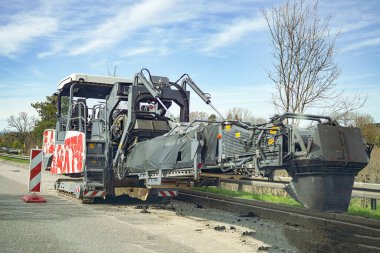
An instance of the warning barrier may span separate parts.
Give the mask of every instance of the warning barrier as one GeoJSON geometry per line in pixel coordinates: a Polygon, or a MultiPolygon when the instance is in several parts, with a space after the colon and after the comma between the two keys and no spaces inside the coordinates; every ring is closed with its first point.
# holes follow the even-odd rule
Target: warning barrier
{"type": "Polygon", "coordinates": [[[43,153],[41,149],[32,149],[30,155],[30,164],[29,177],[28,190],[28,194],[26,195],[22,198],[25,202],[30,203],[42,203],[47,201],[42,197],[36,194],[40,192],[41,188],[41,173],[42,163],[43,153]]]}
{"type": "Polygon", "coordinates": [[[158,196],[161,197],[176,197],[178,195],[178,191],[168,190],[161,190],[158,192],[158,196]]]}

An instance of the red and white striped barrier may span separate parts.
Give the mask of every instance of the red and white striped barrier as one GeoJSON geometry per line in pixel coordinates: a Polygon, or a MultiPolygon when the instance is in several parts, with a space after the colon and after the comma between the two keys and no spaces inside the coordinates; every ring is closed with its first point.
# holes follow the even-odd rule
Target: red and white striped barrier
{"type": "Polygon", "coordinates": [[[84,191],[83,196],[83,197],[90,198],[100,197],[104,197],[106,196],[106,192],[104,191],[95,191],[89,190],[91,191],[84,191]]]}
{"type": "Polygon", "coordinates": [[[30,203],[37,203],[46,202],[46,200],[42,197],[37,195],[36,193],[39,193],[41,189],[41,173],[43,154],[41,149],[32,149],[30,153],[29,183],[28,184],[28,194],[26,195],[22,198],[25,202],[30,203]]]}
{"type": "Polygon", "coordinates": [[[158,196],[163,197],[176,197],[178,195],[178,191],[166,190],[162,190],[158,191],[158,196]]]}

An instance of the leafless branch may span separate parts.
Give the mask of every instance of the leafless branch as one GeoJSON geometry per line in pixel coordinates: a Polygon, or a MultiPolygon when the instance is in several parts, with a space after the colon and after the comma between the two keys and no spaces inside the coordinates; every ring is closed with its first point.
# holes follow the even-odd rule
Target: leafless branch
{"type": "Polygon", "coordinates": [[[8,126],[9,131],[13,131],[15,132],[22,143],[23,144],[27,144],[27,138],[29,133],[32,129],[36,120],[32,117],[29,117],[27,113],[25,112],[20,112],[18,116],[11,115],[7,120],[8,126]]]}
{"type": "MultiPolygon", "coordinates": [[[[341,32],[331,33],[329,29],[331,17],[321,18],[318,14],[318,0],[309,3],[304,0],[288,0],[284,4],[261,11],[269,28],[273,50],[273,71],[268,72],[268,76],[274,83],[274,87],[275,91],[272,95],[272,102],[278,112],[291,112],[302,113],[308,109],[314,107],[329,103],[342,104],[341,98],[342,92],[336,92],[336,81],[341,73],[341,69],[335,62],[335,57],[336,53],[335,46],[336,40],[339,36],[341,32]]],[[[361,98],[358,104],[346,104],[345,106],[348,110],[352,110],[363,105],[361,102],[366,99],[361,98]]]]}
{"type": "Polygon", "coordinates": [[[249,122],[254,124],[258,124],[267,122],[267,120],[263,118],[254,116],[254,114],[253,112],[246,108],[238,107],[234,107],[230,109],[227,111],[228,119],[232,120],[236,120],[244,122],[249,122]]]}
{"type": "Polygon", "coordinates": [[[116,77],[117,75],[117,67],[116,65],[114,66],[112,74],[109,68],[108,63],[106,65],[108,76],[112,77],[116,77]]]}

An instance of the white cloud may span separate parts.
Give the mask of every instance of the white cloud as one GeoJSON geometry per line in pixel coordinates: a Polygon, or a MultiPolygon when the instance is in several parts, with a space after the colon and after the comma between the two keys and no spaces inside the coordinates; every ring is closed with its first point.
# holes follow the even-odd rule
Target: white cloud
{"type": "Polygon", "coordinates": [[[365,47],[369,47],[378,46],[380,45],[380,37],[375,37],[377,38],[371,38],[363,40],[357,42],[347,46],[342,49],[342,52],[345,52],[360,49],[365,47]]]}
{"type": "Polygon", "coordinates": [[[125,51],[125,52],[120,55],[123,57],[130,57],[134,56],[143,55],[151,52],[154,51],[155,48],[153,47],[138,47],[140,48],[129,49],[125,51]]]}
{"type": "Polygon", "coordinates": [[[189,12],[185,12],[185,9],[180,6],[182,5],[176,5],[178,1],[164,0],[147,0],[143,2],[122,8],[112,17],[103,22],[92,31],[82,34],[83,39],[83,43],[79,46],[72,48],[69,53],[72,55],[77,55],[82,54],[105,47],[113,45],[127,38],[126,42],[133,43],[133,33],[138,30],[146,28],[147,29],[162,25],[177,23],[190,19],[194,15],[189,12]]]}
{"type": "Polygon", "coordinates": [[[367,19],[356,21],[358,20],[353,20],[345,21],[348,23],[343,23],[342,27],[342,32],[343,34],[352,32],[359,31],[370,26],[377,24],[380,20],[379,18],[375,18],[371,19],[367,18],[367,19]]]}
{"type": "Polygon", "coordinates": [[[183,0],[143,0],[145,1],[111,2],[107,8],[101,8],[95,4],[91,6],[86,10],[79,7],[79,11],[84,11],[83,15],[71,16],[74,10],[72,5],[66,4],[55,6],[51,12],[59,21],[60,29],[49,41],[48,48],[37,53],[38,58],[44,58],[61,53],[73,56],[96,53],[115,54],[122,57],[136,56],[146,53],[144,50],[136,54],[120,51],[116,52],[115,48],[124,48],[154,47],[153,51],[161,55],[171,54],[171,50],[200,50],[205,53],[238,41],[247,33],[265,28],[265,20],[256,18],[236,19],[231,24],[225,24],[231,21],[223,17],[227,13],[234,16],[246,16],[257,11],[258,5],[244,0],[236,2],[232,7],[230,3],[212,3],[202,0],[194,1],[190,4],[183,0]],[[209,29],[214,26],[219,23],[219,29],[214,30],[215,34],[210,34],[209,29]],[[168,41],[163,44],[163,40],[168,41]]]}
{"type": "Polygon", "coordinates": [[[56,41],[51,47],[48,51],[45,51],[37,53],[37,57],[42,59],[56,54],[60,52],[65,49],[64,43],[56,41]]]}
{"type": "Polygon", "coordinates": [[[0,55],[9,57],[19,53],[21,51],[31,42],[35,39],[45,36],[49,35],[57,30],[57,23],[55,19],[50,17],[42,17],[26,15],[19,14],[12,17],[10,22],[6,25],[0,26],[0,55]]]}
{"type": "Polygon", "coordinates": [[[378,14],[378,3],[375,1],[367,1],[365,5],[358,1],[321,1],[322,12],[326,15],[333,13],[331,21],[332,32],[341,31],[342,35],[338,38],[337,42],[342,52],[346,52],[355,50],[359,51],[364,48],[379,45],[380,31],[378,28],[380,23],[380,18],[378,14]],[[333,11],[338,10],[340,11],[333,11]]]}
{"type": "Polygon", "coordinates": [[[205,52],[209,52],[219,48],[227,46],[240,40],[247,34],[251,32],[260,31],[266,29],[266,23],[264,18],[252,18],[250,19],[241,19],[233,21],[233,22],[222,27],[219,32],[211,35],[207,38],[205,45],[201,50],[205,52]]]}

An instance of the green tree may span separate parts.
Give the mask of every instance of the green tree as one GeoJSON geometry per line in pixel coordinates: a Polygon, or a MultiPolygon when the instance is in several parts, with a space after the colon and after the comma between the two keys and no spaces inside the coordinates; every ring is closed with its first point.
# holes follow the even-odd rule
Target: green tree
{"type": "Polygon", "coordinates": [[[379,145],[378,141],[378,137],[380,134],[380,129],[374,122],[374,118],[369,114],[363,114],[358,113],[354,114],[354,125],[357,127],[361,128],[362,133],[366,140],[371,143],[374,144],[379,145]]]}
{"type": "Polygon", "coordinates": [[[354,112],[349,112],[343,115],[345,117],[338,117],[336,118],[338,121],[340,125],[348,127],[351,126],[358,127],[361,129],[362,133],[366,140],[367,141],[378,146],[380,146],[380,125],[375,123],[373,118],[370,114],[354,112]]]}
{"type": "Polygon", "coordinates": [[[14,149],[18,148],[22,148],[22,144],[17,140],[14,140],[12,143],[11,148],[16,148],[14,149]]]}
{"type": "Polygon", "coordinates": [[[46,96],[46,101],[33,103],[30,105],[38,112],[39,116],[39,120],[37,120],[33,133],[33,137],[37,142],[38,143],[42,144],[42,139],[43,133],[45,129],[54,128],[55,128],[57,118],[56,115],[56,111],[57,97],[53,96],[46,96]]]}
{"type": "MultiPolygon", "coordinates": [[[[55,129],[57,120],[57,114],[56,116],[57,108],[57,96],[47,96],[46,101],[33,103],[30,105],[38,112],[39,118],[36,122],[33,133],[33,137],[37,142],[40,146],[42,143],[42,138],[44,130],[49,129],[55,129]]],[[[68,98],[64,97],[61,101],[62,112],[66,112],[69,104],[68,98]]]]}
{"type": "Polygon", "coordinates": [[[212,121],[216,121],[217,120],[217,116],[215,114],[211,114],[208,119],[208,120],[212,121]]]}
{"type": "Polygon", "coordinates": [[[13,132],[3,132],[5,133],[1,136],[2,142],[2,146],[9,148],[13,147],[12,146],[13,141],[17,139],[16,134],[13,132]]]}

